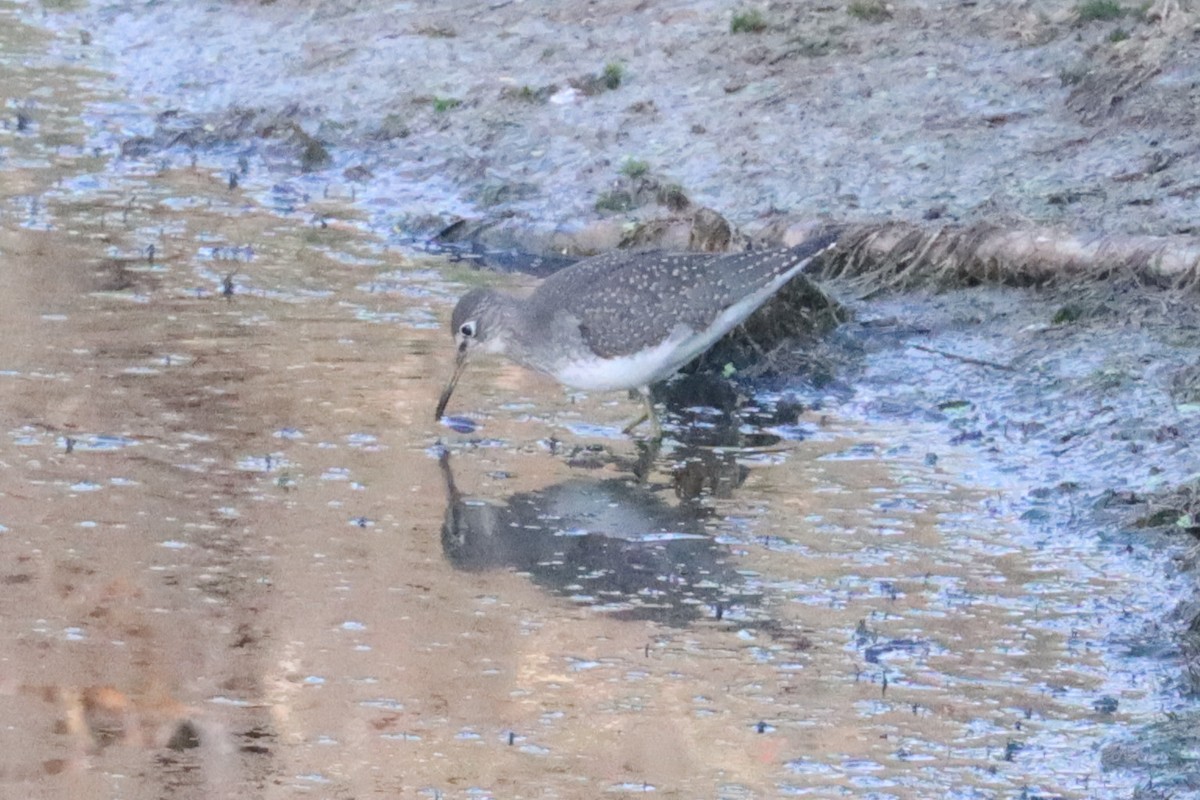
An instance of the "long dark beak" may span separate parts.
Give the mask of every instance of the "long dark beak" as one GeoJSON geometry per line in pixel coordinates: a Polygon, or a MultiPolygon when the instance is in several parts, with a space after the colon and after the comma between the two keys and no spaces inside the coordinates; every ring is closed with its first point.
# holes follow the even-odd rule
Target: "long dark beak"
{"type": "Polygon", "coordinates": [[[461,375],[466,362],[467,352],[466,342],[463,342],[458,349],[456,357],[454,370],[452,375],[442,392],[437,405],[435,415],[435,421],[440,421],[456,385],[461,375]]]}

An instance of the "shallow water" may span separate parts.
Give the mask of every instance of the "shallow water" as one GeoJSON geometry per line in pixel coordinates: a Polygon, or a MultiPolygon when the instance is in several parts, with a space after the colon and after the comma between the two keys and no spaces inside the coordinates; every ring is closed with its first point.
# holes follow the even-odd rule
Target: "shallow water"
{"type": "Polygon", "coordinates": [[[467,373],[451,405],[461,430],[431,421],[452,352],[442,324],[469,274],[463,267],[386,248],[361,230],[354,210],[311,198],[286,215],[228,187],[225,175],[177,163],[110,162],[89,152],[80,119],[98,78],[37,67],[37,34],[0,24],[0,89],[6,106],[40,97],[35,128],[0,130],[0,331],[0,392],[6,436],[0,437],[0,751],[0,792],[32,797],[269,796],[578,797],[655,792],[664,796],[1123,797],[1152,773],[1101,769],[1100,746],[1184,706],[1170,691],[1179,665],[1154,628],[1181,589],[1164,552],[1028,516],[1024,478],[952,436],[954,425],[849,403],[789,418],[770,402],[732,431],[701,411],[659,451],[615,433],[638,409],[623,397],[572,395],[514,366],[490,361],[467,373]]]}

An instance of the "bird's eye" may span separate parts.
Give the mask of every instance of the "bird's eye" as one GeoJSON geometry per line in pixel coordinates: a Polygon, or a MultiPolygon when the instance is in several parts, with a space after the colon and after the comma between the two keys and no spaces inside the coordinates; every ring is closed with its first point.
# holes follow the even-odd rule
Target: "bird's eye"
{"type": "Polygon", "coordinates": [[[468,321],[460,326],[459,331],[462,335],[469,338],[475,336],[476,330],[476,323],[473,321],[468,321]]]}

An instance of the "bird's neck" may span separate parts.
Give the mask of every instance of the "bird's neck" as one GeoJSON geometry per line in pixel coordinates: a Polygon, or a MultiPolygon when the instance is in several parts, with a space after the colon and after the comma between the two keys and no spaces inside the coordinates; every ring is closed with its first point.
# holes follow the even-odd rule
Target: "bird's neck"
{"type": "MultiPolygon", "coordinates": [[[[495,306],[494,310],[497,315],[494,328],[499,339],[493,352],[498,352],[532,369],[553,374],[559,353],[549,345],[549,340],[558,336],[560,325],[568,324],[556,311],[523,299],[505,295],[495,306]]],[[[572,342],[568,335],[566,342],[572,342]]]]}
{"type": "Polygon", "coordinates": [[[527,343],[523,342],[519,332],[526,330],[523,318],[525,312],[520,300],[504,293],[496,292],[489,307],[487,324],[492,333],[484,348],[488,352],[502,354],[519,361],[523,352],[528,349],[527,343]]]}

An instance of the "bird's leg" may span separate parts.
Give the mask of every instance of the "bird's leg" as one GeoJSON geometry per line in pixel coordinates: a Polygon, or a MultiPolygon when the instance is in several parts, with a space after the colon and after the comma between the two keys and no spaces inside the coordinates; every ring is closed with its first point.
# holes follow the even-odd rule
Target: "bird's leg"
{"type": "Polygon", "coordinates": [[[655,441],[662,439],[662,430],[659,418],[656,411],[648,386],[643,391],[646,407],[646,413],[650,421],[651,427],[651,439],[655,441]]]}
{"type": "Polygon", "coordinates": [[[643,413],[622,429],[622,434],[627,435],[631,434],[633,430],[647,420],[647,414],[643,413]]]}
{"type": "Polygon", "coordinates": [[[651,439],[656,440],[662,438],[662,432],[660,422],[654,407],[649,387],[641,387],[636,390],[643,400],[645,407],[644,413],[624,428],[622,433],[628,435],[643,422],[649,420],[651,424],[651,439]]]}

